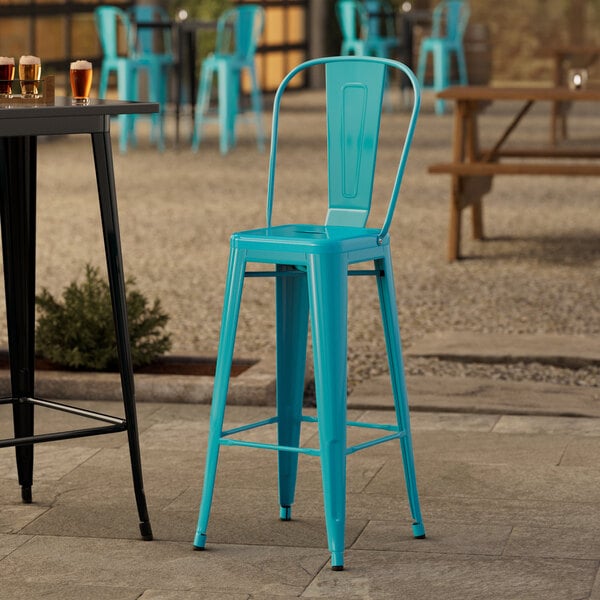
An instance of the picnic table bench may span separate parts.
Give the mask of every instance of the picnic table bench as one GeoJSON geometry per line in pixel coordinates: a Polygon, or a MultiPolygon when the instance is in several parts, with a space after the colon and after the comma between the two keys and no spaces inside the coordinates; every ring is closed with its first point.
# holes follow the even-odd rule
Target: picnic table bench
{"type": "Polygon", "coordinates": [[[428,171],[433,174],[448,174],[452,176],[448,252],[448,261],[454,261],[460,257],[462,211],[469,206],[472,211],[472,232],[474,238],[482,240],[484,236],[482,199],[484,195],[491,190],[493,178],[500,175],[553,176],[600,176],[600,148],[581,148],[563,147],[559,145],[504,149],[504,144],[522,119],[536,101],[564,102],[581,101],[600,101],[600,90],[572,90],[565,86],[543,88],[539,87],[523,88],[519,87],[455,86],[438,93],[439,98],[455,101],[454,122],[453,158],[451,162],[430,165],[428,171]],[[483,109],[492,102],[509,100],[525,102],[495,144],[489,149],[479,149],[479,116],[483,109]]]}

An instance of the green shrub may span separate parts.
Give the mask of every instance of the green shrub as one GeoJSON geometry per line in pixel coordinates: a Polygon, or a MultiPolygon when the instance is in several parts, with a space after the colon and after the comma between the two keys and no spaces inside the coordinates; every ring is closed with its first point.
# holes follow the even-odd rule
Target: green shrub
{"type": "MultiPolygon", "coordinates": [[[[64,289],[62,302],[56,301],[45,287],[36,299],[38,310],[38,319],[36,331],[36,347],[41,356],[53,362],[70,368],[103,371],[115,369],[118,363],[115,332],[112,313],[112,307],[108,282],[100,278],[98,269],[87,264],[85,278],[81,286],[74,282],[64,289]]],[[[132,289],[135,283],[133,278],[126,279],[128,320],[133,366],[147,365],[171,348],[170,334],[163,332],[169,317],[163,312],[158,298],[150,308],[147,299],[140,293],[132,289]]]]}

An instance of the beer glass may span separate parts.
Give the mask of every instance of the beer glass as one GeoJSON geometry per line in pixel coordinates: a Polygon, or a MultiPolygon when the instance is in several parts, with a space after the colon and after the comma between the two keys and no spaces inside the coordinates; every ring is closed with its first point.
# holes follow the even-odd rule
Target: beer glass
{"type": "Polygon", "coordinates": [[[14,77],[15,67],[15,62],[13,57],[0,57],[0,98],[12,98],[12,81],[14,77]]]}
{"type": "Polygon", "coordinates": [[[30,56],[21,56],[19,63],[19,78],[21,81],[21,92],[23,97],[28,98],[39,98],[38,86],[41,76],[41,62],[39,57],[28,55],[30,56]]]}
{"type": "Polygon", "coordinates": [[[92,63],[85,60],[80,60],[70,63],[70,80],[74,104],[88,104],[92,81],[92,63]]]}

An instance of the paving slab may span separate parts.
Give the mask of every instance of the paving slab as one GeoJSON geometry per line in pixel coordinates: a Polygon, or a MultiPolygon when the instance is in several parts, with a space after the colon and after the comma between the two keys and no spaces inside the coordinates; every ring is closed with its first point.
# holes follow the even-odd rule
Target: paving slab
{"type": "Polygon", "coordinates": [[[571,440],[561,458],[560,465],[566,467],[590,467],[594,468],[599,466],[598,458],[600,455],[600,437],[578,437],[571,440]]]}
{"type": "Polygon", "coordinates": [[[30,600],[34,598],[42,598],[46,600],[137,600],[143,592],[142,588],[131,588],[107,585],[103,586],[91,585],[79,585],[74,582],[66,583],[39,583],[32,581],[25,581],[21,578],[11,579],[3,578],[1,597],[7,600],[30,600]]]}
{"type": "Polygon", "coordinates": [[[353,600],[373,598],[384,600],[430,600],[435,597],[450,600],[480,600],[485,597],[500,600],[578,600],[589,596],[596,570],[595,561],[543,559],[504,558],[458,555],[428,555],[420,552],[408,553],[349,550],[347,559],[353,566],[341,574],[323,569],[303,594],[301,598],[319,598],[353,600]]]}
{"type": "MultiPolygon", "coordinates": [[[[577,416],[600,417],[600,388],[566,386],[544,383],[506,381],[471,377],[467,378],[452,377],[407,376],[406,380],[410,408],[415,411],[440,411],[478,413],[577,416]]],[[[388,375],[382,375],[356,387],[349,397],[348,404],[353,408],[393,409],[391,387],[388,375]]]]}
{"type": "Polygon", "coordinates": [[[583,418],[565,417],[561,418],[554,416],[538,416],[526,417],[518,415],[502,415],[492,430],[496,433],[521,434],[533,434],[537,433],[550,434],[574,434],[585,437],[595,437],[600,436],[600,420],[593,418],[583,418]]]}
{"type": "Polygon", "coordinates": [[[596,364],[600,364],[600,338],[596,335],[562,335],[541,333],[531,334],[511,334],[456,331],[445,331],[425,335],[414,343],[406,352],[408,356],[431,357],[468,362],[491,362],[495,363],[532,362],[575,368],[596,364]]]}
{"type": "MultiPolygon", "coordinates": [[[[576,531],[586,527],[600,535],[599,507],[597,502],[579,502],[568,500],[551,500],[500,498],[465,496],[427,495],[421,494],[422,508],[426,523],[437,522],[469,524],[522,526],[539,528],[554,527],[576,531]]],[[[353,514],[357,517],[365,514],[374,519],[392,519],[394,512],[399,510],[390,503],[389,509],[384,502],[390,502],[390,496],[380,495],[364,494],[358,498],[350,498],[348,503],[353,502],[353,514]]]]}
{"type": "Polygon", "coordinates": [[[534,556],[548,558],[571,558],[591,560],[600,560],[600,542],[596,527],[593,531],[588,528],[573,530],[568,530],[552,527],[535,528],[524,526],[516,526],[511,531],[504,552],[504,556],[534,556]]]}
{"type": "Polygon", "coordinates": [[[350,545],[353,549],[385,551],[383,550],[428,553],[478,555],[493,556],[501,556],[512,532],[512,526],[503,525],[492,526],[482,524],[458,523],[450,524],[444,521],[439,522],[428,519],[426,529],[427,539],[414,539],[406,526],[388,521],[371,520],[354,544],[350,545]]]}
{"type": "Polygon", "coordinates": [[[65,583],[88,586],[115,586],[139,589],[154,589],[195,591],[209,597],[211,592],[240,594],[255,590],[274,594],[300,594],[312,580],[328,559],[326,550],[296,547],[287,548],[260,546],[213,545],[206,552],[194,552],[189,544],[157,541],[151,542],[125,540],[46,536],[37,536],[26,544],[19,547],[1,562],[3,579],[13,580],[20,576],[26,583],[47,584],[65,583]]]}
{"type": "MultiPolygon", "coordinates": [[[[478,464],[446,461],[434,462],[423,459],[417,453],[416,458],[417,474],[420,492],[424,496],[473,497],[483,499],[503,498],[508,499],[591,502],[600,502],[600,469],[584,468],[568,468],[546,465],[478,464]]],[[[401,490],[403,485],[403,480],[401,459],[394,458],[387,461],[365,489],[366,493],[384,493],[389,488],[401,490]]]]}
{"type": "Polygon", "coordinates": [[[4,558],[4,557],[9,555],[17,548],[23,544],[27,543],[31,539],[30,536],[22,535],[18,536],[12,535],[7,535],[3,533],[0,533],[0,557],[4,558]]]}
{"type": "MultiPolygon", "coordinates": [[[[278,520],[277,455],[252,449],[222,448],[205,553],[192,549],[200,499],[209,407],[201,405],[162,403],[142,415],[142,464],[155,541],[140,541],[126,446],[116,447],[99,435],[97,448],[73,440],[36,447],[41,466],[34,479],[34,504],[22,505],[14,473],[14,452],[0,452],[7,473],[0,483],[0,600],[39,597],[43,591],[49,598],[136,598],[178,600],[194,598],[264,600],[300,598],[411,599],[599,599],[600,521],[599,419],[526,415],[413,412],[412,418],[418,484],[427,539],[414,540],[398,443],[384,444],[348,457],[346,571],[331,572],[326,544],[319,460],[301,455],[297,491],[291,523],[278,520]],[[57,462],[52,469],[44,467],[45,456],[57,462]]],[[[263,419],[271,407],[233,406],[227,412],[231,424],[263,419]]],[[[387,422],[394,417],[392,410],[351,409],[352,419],[387,422]]],[[[88,402],[95,409],[103,403],[88,402]]]]}

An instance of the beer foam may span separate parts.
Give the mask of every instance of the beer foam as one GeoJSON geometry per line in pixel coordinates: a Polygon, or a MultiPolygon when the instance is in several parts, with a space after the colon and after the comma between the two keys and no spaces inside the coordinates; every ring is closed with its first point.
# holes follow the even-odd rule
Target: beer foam
{"type": "Polygon", "coordinates": [[[15,63],[14,59],[15,58],[11,57],[0,56],[0,65],[14,65],[15,63]]]}
{"type": "Polygon", "coordinates": [[[92,63],[88,61],[84,60],[78,60],[70,63],[70,69],[75,70],[85,70],[92,69],[92,63]]]}
{"type": "Polygon", "coordinates": [[[20,57],[19,62],[20,64],[25,65],[37,64],[41,64],[41,61],[39,57],[30,55],[25,55],[20,57]]]}

